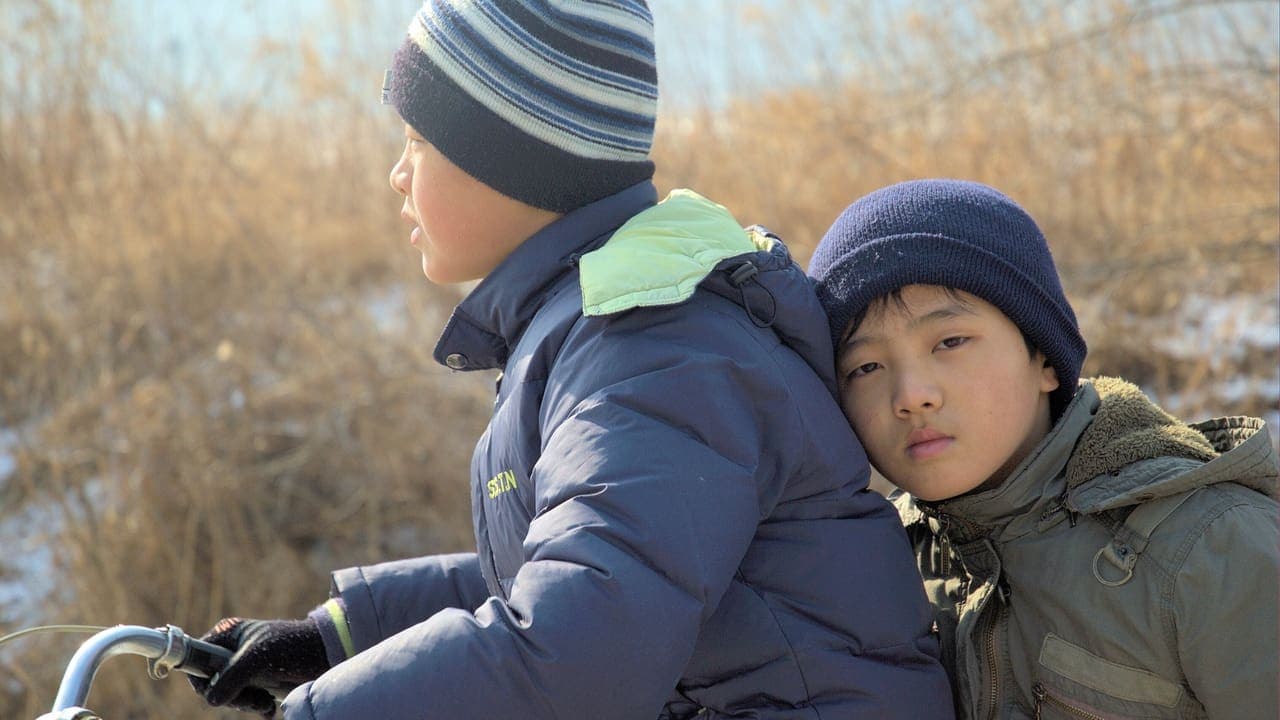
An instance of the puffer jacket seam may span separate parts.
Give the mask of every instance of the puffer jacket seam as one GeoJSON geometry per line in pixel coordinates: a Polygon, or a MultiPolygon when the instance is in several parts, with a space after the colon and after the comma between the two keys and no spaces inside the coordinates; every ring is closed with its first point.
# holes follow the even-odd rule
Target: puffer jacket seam
{"type": "MultiPolygon", "coordinates": [[[[576,416],[587,410],[605,404],[609,404],[640,416],[659,424],[671,431],[679,434],[696,443],[734,467],[754,477],[759,470],[759,465],[743,464],[717,450],[702,438],[675,424],[662,417],[638,410],[628,403],[619,402],[615,399],[602,400],[597,392],[578,401],[567,415],[566,419],[576,416]]],[[[545,434],[549,438],[559,429],[558,425],[545,434]]],[[[537,508],[534,516],[540,516],[548,508],[537,508]]],[[[765,519],[762,514],[760,520],[765,519]]]]}
{"type": "MultiPolygon", "coordinates": [[[[778,357],[778,353],[789,352],[795,354],[798,359],[807,366],[806,360],[780,340],[774,347],[769,347],[753,332],[747,332],[754,339],[766,356],[785,386],[792,416],[796,420],[782,427],[798,429],[796,433],[801,438],[818,436],[809,430],[808,426],[810,422],[796,400],[799,395],[793,385],[791,375],[783,366],[778,357]]],[[[794,460],[795,453],[788,453],[788,462],[796,467],[786,469],[787,477],[802,478],[809,477],[809,454],[800,452],[798,461],[794,460]]],[[[768,508],[761,508],[761,520],[767,519],[781,503],[781,498],[786,494],[786,486],[778,488],[778,499],[768,508]]],[[[844,490],[844,486],[837,489],[829,489],[825,492],[844,490]]],[[[739,319],[740,325],[748,325],[739,319]]]]}
{"type": "MultiPolygon", "coordinates": [[[[565,276],[556,280],[553,288],[546,293],[540,301],[540,307],[529,320],[526,328],[533,326],[561,295],[577,285],[567,281],[564,277],[572,277],[577,272],[567,272],[565,276]]],[[[581,302],[576,304],[576,310],[565,335],[566,339],[576,326],[581,323],[585,316],[582,311],[581,302]]],[[[556,350],[554,355],[543,368],[547,370],[556,367],[567,343],[562,340],[556,350]]],[[[536,381],[545,382],[550,379],[550,372],[546,372],[540,376],[536,377],[525,376],[523,380],[526,385],[536,381]]],[[[544,333],[539,340],[539,345],[543,345],[548,338],[548,334],[544,333]]],[[[520,342],[521,338],[512,343],[513,348],[520,342]]]]}
{"type": "MultiPolygon", "coordinates": [[[[361,586],[366,596],[370,611],[373,616],[377,640],[373,644],[387,637],[382,627],[381,614],[378,609],[372,590],[372,585],[364,573],[362,566],[356,569],[359,576],[361,586]]],[[[347,622],[350,623],[350,617],[347,622]]]]}
{"type": "MultiPolygon", "coordinates": [[[[704,607],[710,606],[706,599],[689,587],[673,578],[668,572],[655,565],[650,557],[633,553],[631,548],[616,542],[606,534],[594,534],[594,539],[601,541],[613,548],[625,553],[637,560],[639,564],[669,586],[704,607]]],[[[580,529],[594,527],[589,523],[577,523],[565,527],[564,532],[569,533],[580,529]]],[[[588,565],[577,563],[580,567],[595,570],[588,565]]],[[[559,561],[567,564],[569,561],[559,561]]]]}
{"type": "MultiPolygon", "coordinates": [[[[795,399],[797,396],[788,373],[776,357],[776,353],[784,349],[795,352],[788,346],[775,336],[774,344],[767,343],[758,335],[759,329],[750,324],[748,320],[735,313],[728,312],[714,302],[698,301],[700,295],[696,294],[682,305],[699,302],[702,308],[734,322],[746,330],[746,336],[750,338],[777,372],[776,376],[785,383],[792,413],[798,422],[788,427],[800,426],[804,430],[805,420],[795,399]]],[[[557,352],[557,358],[550,367],[555,367],[560,354],[569,343],[567,337],[576,331],[580,331],[583,324],[589,321],[607,320],[608,318],[590,318],[582,314],[579,307],[578,315],[574,320],[565,341],[557,352]]],[[[759,466],[744,465],[726,457],[724,459],[739,468],[751,472],[753,476],[759,471],[759,466]]],[[[704,446],[709,446],[701,439],[679,428],[673,428],[704,446]]],[[[772,512],[773,508],[759,508],[759,520],[763,521],[772,512]]],[[[548,428],[541,429],[549,438],[548,428]]],[[[664,308],[653,308],[652,310],[660,311],[664,308]]],[[[590,398],[584,398],[580,403],[584,403],[590,398]]],[[[697,349],[695,345],[690,345],[690,349],[697,349]]],[[[802,464],[807,458],[801,458],[802,464]]],[[[805,360],[800,357],[801,363],[805,360]]],[[[797,470],[803,470],[802,466],[797,470]]]]}
{"type": "MultiPolygon", "coordinates": [[[[795,401],[797,396],[789,375],[778,358],[777,353],[791,349],[778,339],[774,344],[768,344],[758,336],[758,329],[750,325],[746,320],[708,303],[708,310],[731,318],[744,328],[748,337],[752,340],[774,368],[786,387],[791,413],[797,422],[787,426],[800,428],[802,437],[809,435],[805,432],[806,419],[795,401]]],[[[769,613],[783,639],[787,644],[788,651],[801,682],[805,697],[805,701],[818,720],[822,718],[820,710],[816,707],[802,664],[791,639],[780,621],[774,608],[759,590],[739,572],[737,575],[745,587],[758,597],[769,613]]],[[[803,454],[796,474],[803,477],[805,468],[805,458],[803,454]]],[[[761,507],[761,519],[767,518],[777,504],[767,510],[761,507]]]]}
{"type": "MultiPolygon", "coordinates": [[[[1187,678],[1177,644],[1177,621],[1175,616],[1177,579],[1181,575],[1183,567],[1196,545],[1210,526],[1229,511],[1237,507],[1257,507],[1244,498],[1228,497],[1221,499],[1214,505],[1200,512],[1200,518],[1192,528],[1185,533],[1184,539],[1173,554],[1173,561],[1165,579],[1160,596],[1166,645],[1171,657],[1176,658],[1180,677],[1187,678]]],[[[1182,513],[1176,512],[1170,520],[1182,513]]],[[[1213,491],[1213,487],[1205,490],[1213,491]]]]}
{"type": "Polygon", "coordinates": [[[913,639],[913,640],[885,645],[868,647],[862,649],[858,654],[863,655],[873,653],[883,653],[887,651],[892,651],[899,648],[902,648],[914,650],[918,648],[917,643],[919,639],[913,639]]]}
{"type": "MultiPolygon", "coordinates": [[[[516,645],[520,636],[511,625],[510,616],[506,613],[494,613],[505,628],[508,642],[512,645],[516,645]]],[[[544,714],[551,717],[561,717],[545,693],[540,692],[534,694],[540,702],[544,714]]],[[[538,676],[530,666],[527,653],[515,652],[524,668],[525,677],[534,678],[538,676]]]]}
{"type": "Polygon", "coordinates": [[[299,710],[304,713],[303,720],[316,720],[314,705],[312,701],[312,696],[313,684],[308,684],[304,693],[304,697],[302,705],[299,710]]]}
{"type": "Polygon", "coordinates": [[[788,651],[801,682],[808,709],[812,709],[815,715],[821,720],[821,713],[814,704],[812,695],[803,668],[790,637],[779,620],[773,606],[767,600],[761,592],[738,572],[739,581],[758,598],[768,611],[782,637],[787,644],[788,651]]]}

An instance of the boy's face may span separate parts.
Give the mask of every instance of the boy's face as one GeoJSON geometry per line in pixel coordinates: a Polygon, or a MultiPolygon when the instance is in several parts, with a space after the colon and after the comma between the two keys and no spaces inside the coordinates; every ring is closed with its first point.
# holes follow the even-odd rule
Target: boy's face
{"type": "Polygon", "coordinates": [[[555,213],[535,208],[503,195],[468,174],[450,161],[411,127],[405,124],[406,145],[402,155],[392,169],[389,178],[391,186],[405,198],[400,217],[414,226],[409,238],[410,244],[421,252],[423,272],[434,283],[453,283],[479,279],[487,275],[516,247],[535,232],[559,216],[555,213]]]}
{"type": "Polygon", "coordinates": [[[876,468],[890,481],[920,499],[932,501],[958,496],[981,486],[988,488],[999,484],[1049,431],[1049,393],[1059,386],[1055,371],[1047,366],[1041,353],[1030,354],[1019,330],[998,308],[971,294],[956,291],[959,301],[940,286],[912,285],[901,289],[901,306],[891,300],[874,304],[863,321],[838,349],[837,365],[841,380],[841,405],[876,468]]]}

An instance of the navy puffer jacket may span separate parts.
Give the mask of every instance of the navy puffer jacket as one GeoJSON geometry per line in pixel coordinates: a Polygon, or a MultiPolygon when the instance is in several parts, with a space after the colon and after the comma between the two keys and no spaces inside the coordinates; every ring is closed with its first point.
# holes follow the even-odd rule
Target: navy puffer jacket
{"type": "Polygon", "coordinates": [[[833,357],[827,326],[810,281],[775,238],[744,232],[723,208],[684,190],[658,205],[648,182],[567,215],[523,244],[457,307],[439,342],[436,358],[457,369],[503,368],[493,417],[472,458],[473,511],[478,553],[430,557],[338,571],[333,589],[344,605],[355,655],[288,697],[286,718],[637,718],[888,718],[950,718],[952,705],[922,587],[898,516],[883,498],[867,490],[868,462],[835,401],[833,357]]]}

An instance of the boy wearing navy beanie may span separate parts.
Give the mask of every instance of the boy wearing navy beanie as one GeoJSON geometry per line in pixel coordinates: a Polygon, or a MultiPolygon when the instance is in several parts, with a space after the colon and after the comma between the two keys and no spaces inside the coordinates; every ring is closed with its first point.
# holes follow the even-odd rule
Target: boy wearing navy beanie
{"type": "Polygon", "coordinates": [[[889,502],[866,490],[870,467],[839,410],[828,326],[811,283],[775,237],[743,228],[724,208],[684,189],[657,203],[650,153],[657,96],[652,17],[642,0],[428,0],[413,20],[383,92],[404,121],[405,148],[390,177],[427,277],[436,283],[480,280],[454,311],[435,348],[436,360],[457,371],[501,370],[493,415],[473,454],[470,483],[477,552],[395,561],[334,572],[330,599],[303,620],[224,620],[206,637],[235,651],[231,663],[212,683],[195,682],[207,702],[270,713],[276,706],[264,688],[297,684],[282,706],[286,719],[637,718],[951,718],[952,704],[928,608],[902,527],[889,502]]]}
{"type": "Polygon", "coordinates": [[[1267,430],[1259,418],[1228,417],[1187,425],[1154,405],[1136,386],[1115,378],[1078,379],[1086,347],[1041,231],[1022,207],[989,186],[954,180],[922,180],[886,187],[855,202],[838,218],[816,249],[810,265],[835,346],[842,408],[877,469],[901,489],[892,496],[907,531],[931,602],[959,717],[1277,717],[1278,566],[1277,463],[1267,430]]]}

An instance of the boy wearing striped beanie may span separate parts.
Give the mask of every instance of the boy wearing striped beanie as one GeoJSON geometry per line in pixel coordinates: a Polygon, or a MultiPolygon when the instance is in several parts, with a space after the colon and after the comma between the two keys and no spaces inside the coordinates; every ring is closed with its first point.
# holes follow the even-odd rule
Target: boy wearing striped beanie
{"type": "Polygon", "coordinates": [[[1277,631],[1280,558],[1276,500],[1277,460],[1262,419],[1222,418],[1189,425],[1165,413],[1132,384],[1106,376],[1078,381],[1086,348],[1046,242],[1033,219],[1008,197],[985,185],[957,180],[918,180],[887,187],[856,201],[837,220],[817,247],[810,265],[836,346],[843,409],[878,470],[902,491],[894,497],[932,604],[959,717],[1277,718],[1277,631]]]}
{"type": "Polygon", "coordinates": [[[643,0],[429,0],[412,22],[383,94],[405,121],[406,147],[390,176],[427,276],[433,282],[481,281],[453,312],[436,346],[436,360],[458,371],[501,369],[493,416],[472,457],[471,489],[477,552],[389,562],[334,572],[331,599],[301,621],[226,620],[207,637],[236,651],[216,682],[196,684],[208,702],[271,713],[275,704],[263,688],[300,683],[282,705],[287,718],[687,718],[698,717],[949,718],[952,707],[928,608],[901,524],[887,501],[867,489],[870,468],[839,411],[827,324],[811,284],[776,237],[740,225],[724,208],[684,189],[657,203],[649,156],[657,99],[652,18],[643,0]]]}

